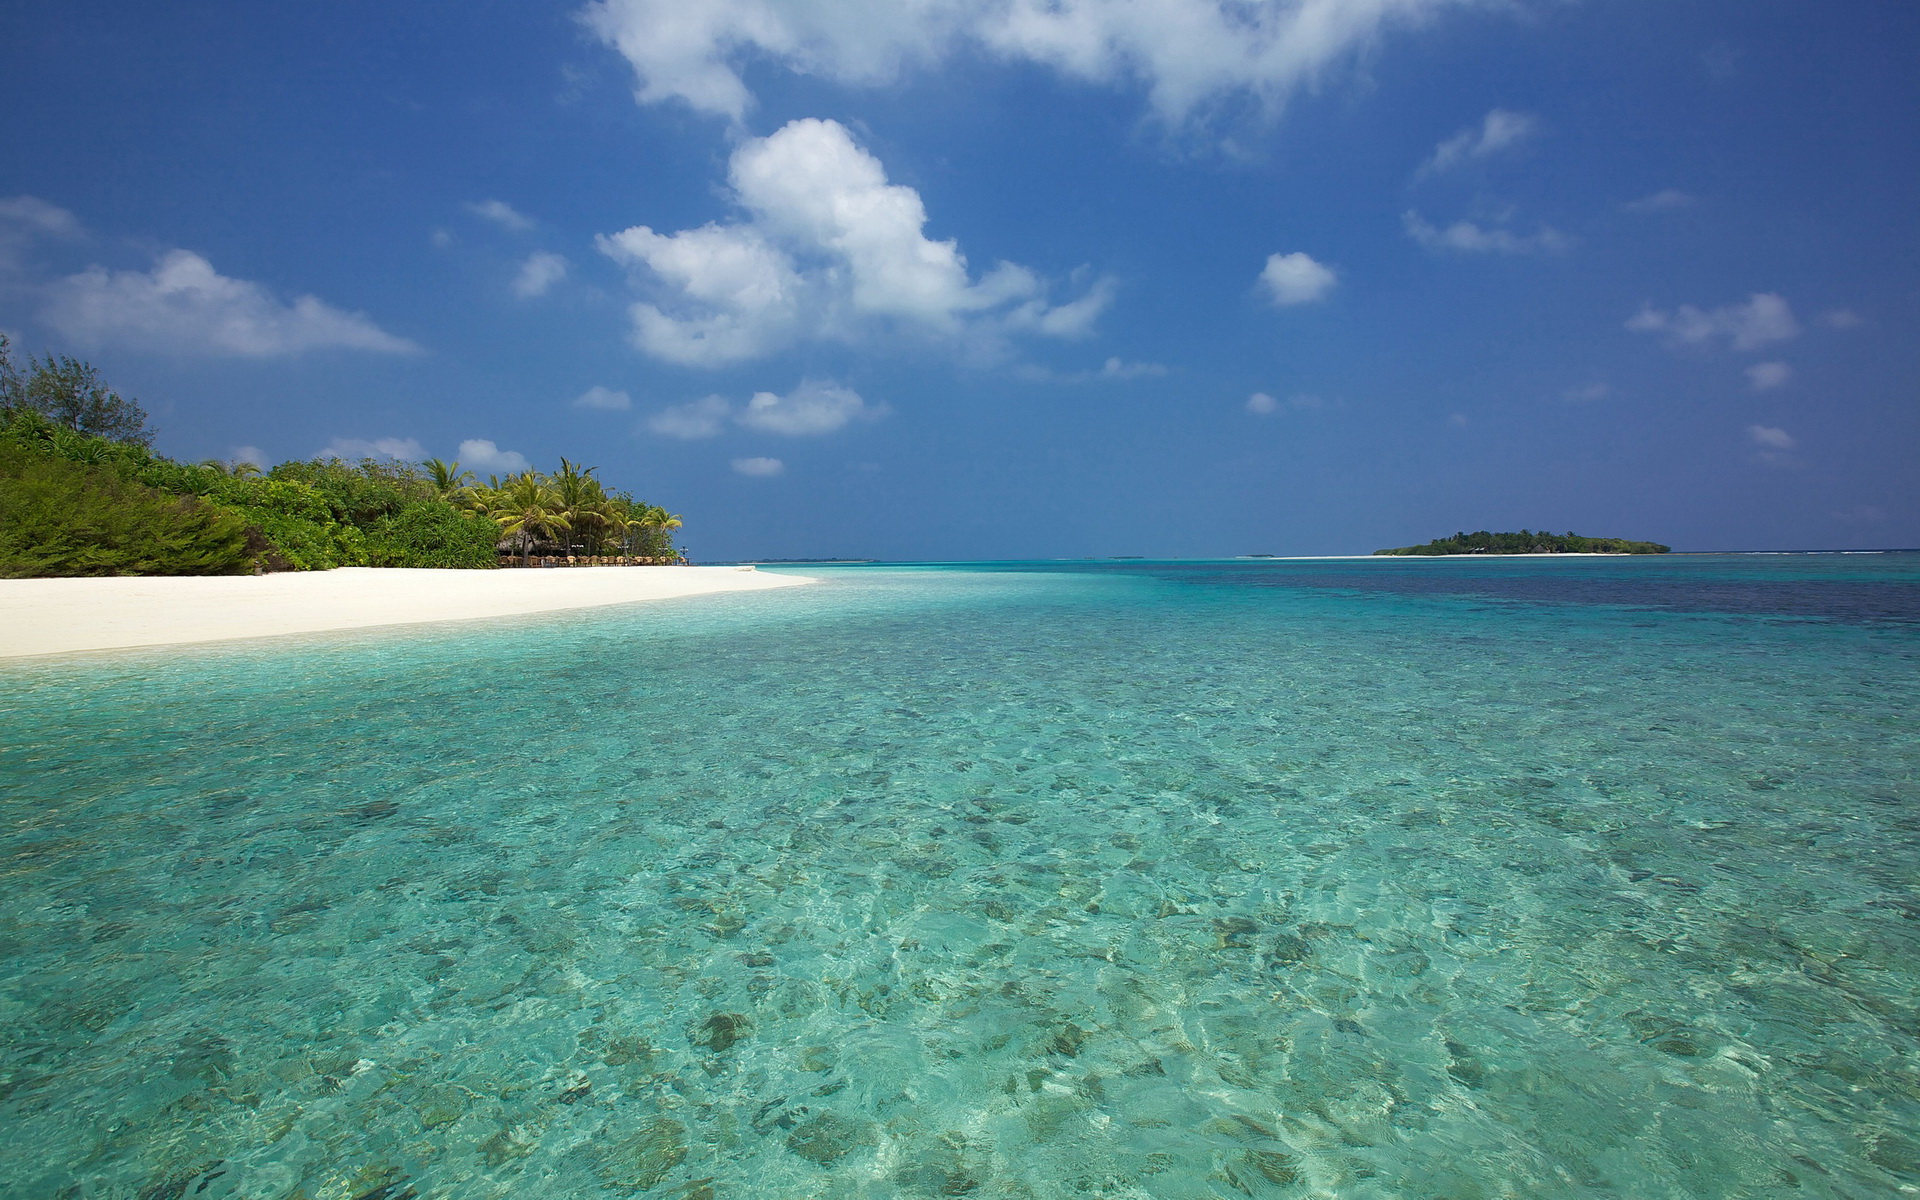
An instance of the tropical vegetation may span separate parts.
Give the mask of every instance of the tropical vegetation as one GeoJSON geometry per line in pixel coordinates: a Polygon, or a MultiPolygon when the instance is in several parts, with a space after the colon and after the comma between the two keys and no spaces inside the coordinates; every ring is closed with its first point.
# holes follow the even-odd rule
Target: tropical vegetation
{"type": "Polygon", "coordinates": [[[1421,545],[1377,550],[1374,555],[1410,556],[1485,555],[1513,555],[1559,553],[1634,554],[1662,554],[1671,552],[1669,546],[1652,542],[1600,537],[1587,537],[1570,532],[1563,535],[1523,530],[1518,532],[1494,533],[1482,530],[1471,534],[1462,532],[1421,545]]]}
{"type": "Polygon", "coordinates": [[[226,574],[348,566],[486,568],[548,556],[605,556],[652,562],[680,561],[673,539],[680,517],[602,484],[595,469],[564,459],[554,475],[528,470],[480,483],[457,463],[322,459],[284,462],[265,472],[249,463],[185,463],[154,453],[145,411],[101,382],[98,372],[86,363],[51,356],[16,366],[5,335],[0,335],[0,577],[154,574],[226,574]]]}

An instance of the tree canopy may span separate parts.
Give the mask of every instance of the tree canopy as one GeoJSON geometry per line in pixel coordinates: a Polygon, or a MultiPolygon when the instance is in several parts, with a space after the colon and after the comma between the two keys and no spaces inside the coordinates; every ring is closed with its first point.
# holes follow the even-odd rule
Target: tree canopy
{"type": "Polygon", "coordinates": [[[1564,535],[1524,530],[1518,532],[1495,533],[1483,530],[1472,533],[1458,532],[1451,537],[1438,539],[1423,545],[1376,550],[1376,556],[1516,555],[1558,553],[1630,554],[1662,554],[1671,552],[1669,546],[1652,542],[1600,537],[1588,537],[1569,532],[1564,535]]]}
{"type": "Polygon", "coordinates": [[[0,408],[33,410],[57,423],[88,435],[136,445],[150,445],[153,434],[147,425],[148,415],[138,403],[104,384],[96,367],[71,357],[47,355],[44,359],[28,358],[24,373],[12,360],[9,338],[0,333],[0,408]]]}

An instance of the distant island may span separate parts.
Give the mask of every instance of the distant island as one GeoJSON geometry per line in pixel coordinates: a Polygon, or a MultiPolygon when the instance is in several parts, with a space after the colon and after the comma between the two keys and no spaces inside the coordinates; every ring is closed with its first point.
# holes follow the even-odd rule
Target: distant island
{"type": "Polygon", "coordinates": [[[1492,533],[1484,530],[1469,534],[1462,532],[1421,545],[1377,550],[1375,556],[1521,555],[1537,554],[1666,554],[1672,547],[1653,542],[1601,537],[1586,537],[1570,532],[1564,535],[1524,530],[1518,532],[1492,533]]]}

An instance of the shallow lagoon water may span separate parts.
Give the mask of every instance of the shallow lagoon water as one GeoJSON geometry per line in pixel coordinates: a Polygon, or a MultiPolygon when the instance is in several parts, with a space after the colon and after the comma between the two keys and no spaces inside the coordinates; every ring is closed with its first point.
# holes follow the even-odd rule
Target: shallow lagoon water
{"type": "Polygon", "coordinates": [[[1631,560],[1050,564],[811,569],[820,586],[515,620],[33,662],[0,668],[0,1196],[28,1198],[825,1197],[1871,1197],[1920,1188],[1920,556],[1631,560]]]}

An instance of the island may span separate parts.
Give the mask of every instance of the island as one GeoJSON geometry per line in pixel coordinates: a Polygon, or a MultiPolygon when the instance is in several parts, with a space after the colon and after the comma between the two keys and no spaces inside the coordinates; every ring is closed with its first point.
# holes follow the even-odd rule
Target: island
{"type": "Polygon", "coordinates": [[[1562,534],[1524,530],[1517,532],[1492,533],[1484,530],[1469,534],[1462,532],[1421,545],[1377,550],[1375,556],[1533,555],[1542,554],[1589,554],[1612,555],[1661,554],[1670,553],[1671,547],[1653,542],[1601,537],[1587,537],[1570,532],[1562,534]]]}

